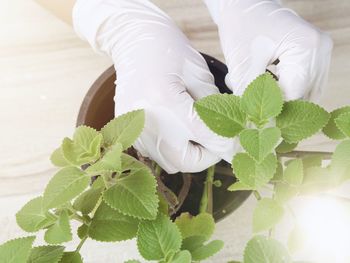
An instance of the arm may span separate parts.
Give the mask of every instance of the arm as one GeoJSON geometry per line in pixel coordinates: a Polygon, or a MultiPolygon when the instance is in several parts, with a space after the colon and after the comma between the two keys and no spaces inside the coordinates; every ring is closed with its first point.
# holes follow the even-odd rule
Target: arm
{"type": "Polygon", "coordinates": [[[72,25],[72,13],[73,7],[76,1],[77,0],[34,0],[42,6],[47,9],[59,18],[65,22],[71,25],[72,25]]]}

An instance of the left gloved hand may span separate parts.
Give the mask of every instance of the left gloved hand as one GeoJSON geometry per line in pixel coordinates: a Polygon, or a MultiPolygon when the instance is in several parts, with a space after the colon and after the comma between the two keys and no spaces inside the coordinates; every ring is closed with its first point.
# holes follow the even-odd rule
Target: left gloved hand
{"type": "Polygon", "coordinates": [[[298,99],[307,99],[317,101],[320,97],[327,80],[333,44],[329,36],[304,20],[291,10],[280,6],[277,0],[204,0],[218,27],[223,51],[229,70],[226,80],[227,84],[236,95],[241,95],[249,83],[259,75],[265,72],[267,67],[277,61],[276,72],[281,87],[287,100],[298,99]]]}

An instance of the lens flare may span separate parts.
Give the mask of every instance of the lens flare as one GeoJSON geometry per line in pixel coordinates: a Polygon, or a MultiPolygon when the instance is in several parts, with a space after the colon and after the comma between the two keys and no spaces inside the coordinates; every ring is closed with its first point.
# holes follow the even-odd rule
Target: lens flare
{"type": "Polygon", "coordinates": [[[320,263],[346,263],[350,262],[350,203],[340,201],[335,198],[323,197],[314,197],[305,199],[301,208],[297,213],[298,222],[302,232],[304,242],[304,247],[307,252],[308,256],[320,263]]]}

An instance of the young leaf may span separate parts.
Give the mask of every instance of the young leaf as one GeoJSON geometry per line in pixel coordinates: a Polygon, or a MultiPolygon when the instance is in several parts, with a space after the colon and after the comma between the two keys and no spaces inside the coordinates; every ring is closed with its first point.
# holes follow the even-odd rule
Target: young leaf
{"type": "Polygon", "coordinates": [[[275,173],[277,166],[277,160],[275,154],[269,154],[262,163],[256,163],[248,154],[244,153],[239,153],[235,155],[232,164],[233,168],[236,176],[240,181],[243,184],[254,189],[256,189],[264,185],[270,181],[275,173]]]}
{"type": "Polygon", "coordinates": [[[128,176],[118,179],[116,184],[103,193],[103,197],[107,204],[113,208],[126,215],[127,215],[142,219],[155,219],[158,211],[158,197],[156,191],[156,180],[149,169],[142,169],[135,172],[131,172],[128,176]]]}
{"type": "Polygon", "coordinates": [[[350,106],[346,106],[348,107],[343,107],[335,110],[330,113],[331,116],[327,124],[323,129],[323,133],[327,136],[332,139],[338,140],[345,139],[346,137],[346,135],[340,130],[339,129],[336,124],[335,121],[339,116],[345,113],[349,113],[350,111],[350,106]]]}
{"type": "Polygon", "coordinates": [[[92,174],[90,173],[95,173],[100,174],[106,172],[119,172],[121,169],[121,157],[122,151],[123,149],[121,144],[119,143],[114,144],[111,149],[107,152],[106,153],[101,160],[97,161],[97,162],[86,169],[86,172],[92,174]]]}
{"type": "Polygon", "coordinates": [[[331,164],[331,169],[333,174],[345,180],[350,178],[350,140],[346,140],[346,141],[341,142],[336,148],[335,152],[333,154],[331,164]]]}
{"type": "Polygon", "coordinates": [[[200,117],[211,130],[217,134],[222,136],[232,138],[239,134],[244,128],[246,121],[246,117],[245,113],[241,110],[240,105],[240,98],[236,96],[227,94],[214,94],[216,95],[211,95],[200,100],[195,102],[195,108],[197,112],[200,117]]]}
{"type": "Polygon", "coordinates": [[[206,259],[214,255],[221,250],[224,246],[224,242],[220,240],[213,240],[207,244],[200,247],[192,251],[191,250],[192,259],[195,261],[201,261],[206,259]]]}
{"type": "Polygon", "coordinates": [[[281,91],[277,83],[274,79],[271,74],[267,73],[262,75],[261,75],[252,82],[245,91],[242,97],[241,102],[242,109],[248,114],[256,125],[260,126],[265,123],[266,123],[268,119],[275,117],[281,113],[283,104],[283,100],[281,91]]]}
{"type": "Polygon", "coordinates": [[[287,184],[283,182],[282,182],[275,184],[275,190],[274,188],[275,194],[275,200],[279,202],[280,203],[286,203],[298,195],[299,191],[299,189],[298,188],[287,184]]]}
{"type": "Polygon", "coordinates": [[[310,102],[302,101],[290,101],[285,103],[283,109],[282,113],[278,116],[276,120],[276,124],[281,130],[282,136],[286,142],[291,143],[296,143],[313,135],[321,129],[326,125],[329,119],[329,113],[319,106],[310,102]]]}
{"type": "Polygon", "coordinates": [[[60,263],[83,263],[83,261],[79,252],[65,252],[63,256],[59,262],[60,263]]]}
{"type": "Polygon", "coordinates": [[[274,183],[283,181],[283,175],[284,171],[283,170],[283,166],[280,161],[277,161],[277,167],[274,175],[272,179],[271,178],[271,182],[273,182],[274,183]]]}
{"type": "Polygon", "coordinates": [[[294,159],[296,160],[292,160],[287,166],[284,173],[284,180],[291,185],[293,185],[297,186],[302,184],[303,180],[303,163],[301,159],[294,159]]]}
{"type": "Polygon", "coordinates": [[[183,239],[187,238],[187,237],[200,235],[205,237],[207,241],[208,240],[214,232],[215,226],[214,218],[210,214],[206,213],[203,213],[196,216],[192,216],[188,213],[182,213],[175,221],[175,223],[179,229],[181,233],[183,239]]]}
{"type": "Polygon", "coordinates": [[[278,128],[272,127],[274,128],[267,128],[263,130],[252,129],[248,129],[244,130],[240,133],[240,142],[242,146],[251,157],[256,161],[260,163],[265,159],[265,157],[273,151],[281,136],[281,132],[278,128]]]}
{"type": "Polygon", "coordinates": [[[138,249],[141,255],[147,260],[161,260],[165,258],[168,253],[172,251],[176,253],[180,250],[182,238],[181,239],[181,234],[175,223],[171,222],[169,218],[161,213],[159,213],[157,218],[152,221],[141,221],[138,232],[137,237],[137,241],[138,249]]]}
{"type": "Polygon", "coordinates": [[[284,210],[283,208],[279,203],[272,199],[267,198],[263,198],[265,199],[260,200],[257,205],[254,211],[253,218],[253,230],[255,233],[271,229],[272,228],[281,220],[284,214],[284,210]]]}
{"type": "Polygon", "coordinates": [[[127,171],[135,172],[139,170],[148,169],[149,169],[146,165],[135,158],[131,156],[124,153],[122,153],[121,156],[121,163],[122,167],[121,170],[122,172],[127,171]]]}
{"type": "Polygon", "coordinates": [[[123,150],[128,149],[136,140],[140,135],[144,127],[145,119],[145,115],[144,110],[136,110],[122,115],[106,124],[101,130],[104,140],[104,145],[109,146],[116,144],[114,143],[119,143],[123,145],[123,150]]]}
{"type": "Polygon", "coordinates": [[[174,257],[171,262],[172,263],[191,263],[192,261],[191,253],[188,251],[187,250],[183,250],[183,251],[178,252],[174,257]]]}
{"type": "Polygon", "coordinates": [[[54,222],[55,221],[51,218],[47,218],[42,206],[42,197],[38,197],[33,199],[26,204],[24,206],[16,215],[16,219],[17,223],[24,231],[29,232],[36,232],[54,222]]]}
{"type": "Polygon", "coordinates": [[[335,119],[335,122],[337,126],[342,133],[348,137],[350,137],[350,110],[349,112],[341,114],[340,116],[335,119]]]}
{"type": "Polygon", "coordinates": [[[265,237],[261,236],[256,236],[249,241],[245,249],[244,254],[244,263],[284,263],[291,263],[292,261],[290,256],[286,248],[282,244],[277,241],[273,239],[269,239],[265,237]]]}
{"type": "Polygon", "coordinates": [[[52,244],[60,244],[72,240],[72,235],[70,226],[68,213],[64,210],[60,213],[60,214],[58,219],[55,224],[49,227],[45,233],[44,238],[47,243],[52,244]]]}
{"type": "Polygon", "coordinates": [[[298,145],[298,143],[289,143],[283,140],[278,146],[275,150],[276,150],[276,152],[281,154],[286,153],[288,153],[294,150],[298,145]]]}
{"type": "Polygon", "coordinates": [[[302,158],[304,173],[306,172],[308,168],[313,167],[318,167],[322,166],[322,156],[316,155],[314,156],[307,156],[303,158],[302,158]]]}
{"type": "Polygon", "coordinates": [[[247,186],[242,183],[238,181],[238,182],[235,183],[230,186],[229,185],[228,191],[233,191],[231,192],[238,191],[244,191],[255,190],[251,187],[247,186]]]}
{"type": "Polygon", "coordinates": [[[98,241],[111,242],[126,240],[133,238],[136,236],[139,221],[131,217],[122,214],[113,209],[103,202],[99,207],[96,212],[93,218],[90,226],[88,230],[88,235],[93,239],[98,241]]]}
{"type": "Polygon", "coordinates": [[[59,148],[54,151],[51,156],[50,159],[52,163],[53,164],[58,167],[65,167],[70,165],[68,161],[65,159],[63,154],[62,149],[60,146],[59,148]]]}
{"type": "Polygon", "coordinates": [[[73,204],[73,208],[83,213],[84,214],[88,214],[92,212],[101,196],[104,189],[105,188],[101,187],[99,188],[91,188],[84,192],[75,200],[73,204]]]}
{"type": "Polygon", "coordinates": [[[82,192],[89,184],[90,178],[85,175],[81,170],[75,167],[67,167],[62,169],[51,179],[46,188],[44,193],[43,200],[43,207],[47,209],[54,208],[67,202],[71,200],[82,192]]]}
{"type": "Polygon", "coordinates": [[[3,263],[8,263],[12,262],[14,263],[27,262],[28,257],[29,257],[33,242],[34,242],[35,238],[34,236],[29,236],[31,237],[27,237],[10,240],[0,246],[0,257],[1,255],[0,262],[3,263]]]}
{"type": "Polygon", "coordinates": [[[58,263],[62,257],[63,255],[64,247],[62,246],[43,246],[39,247],[32,248],[29,258],[26,263],[58,263]]]}

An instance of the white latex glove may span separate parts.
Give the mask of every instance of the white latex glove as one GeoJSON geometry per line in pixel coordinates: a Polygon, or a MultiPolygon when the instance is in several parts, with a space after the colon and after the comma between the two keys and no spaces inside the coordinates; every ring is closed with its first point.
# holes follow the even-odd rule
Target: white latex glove
{"type": "Polygon", "coordinates": [[[182,172],[197,172],[203,170],[217,162],[222,158],[230,161],[238,145],[235,141],[222,138],[211,132],[199,118],[193,107],[194,100],[219,92],[214,83],[214,79],[204,59],[191,45],[185,36],[168,16],[148,1],[142,0],[78,0],[73,12],[73,18],[74,26],[78,34],[89,42],[97,51],[101,51],[112,57],[117,73],[115,104],[116,116],[140,108],[145,109],[146,115],[146,124],[142,134],[134,146],[145,156],[150,157],[169,173],[182,172]]]}
{"type": "Polygon", "coordinates": [[[249,83],[259,75],[265,72],[267,67],[278,59],[280,61],[276,68],[276,73],[281,87],[287,100],[302,98],[317,101],[321,94],[327,81],[333,43],[329,36],[304,20],[291,10],[280,6],[277,0],[204,0],[215,22],[218,26],[223,52],[229,69],[229,73],[226,78],[226,83],[235,94],[241,95],[249,83]]]}

